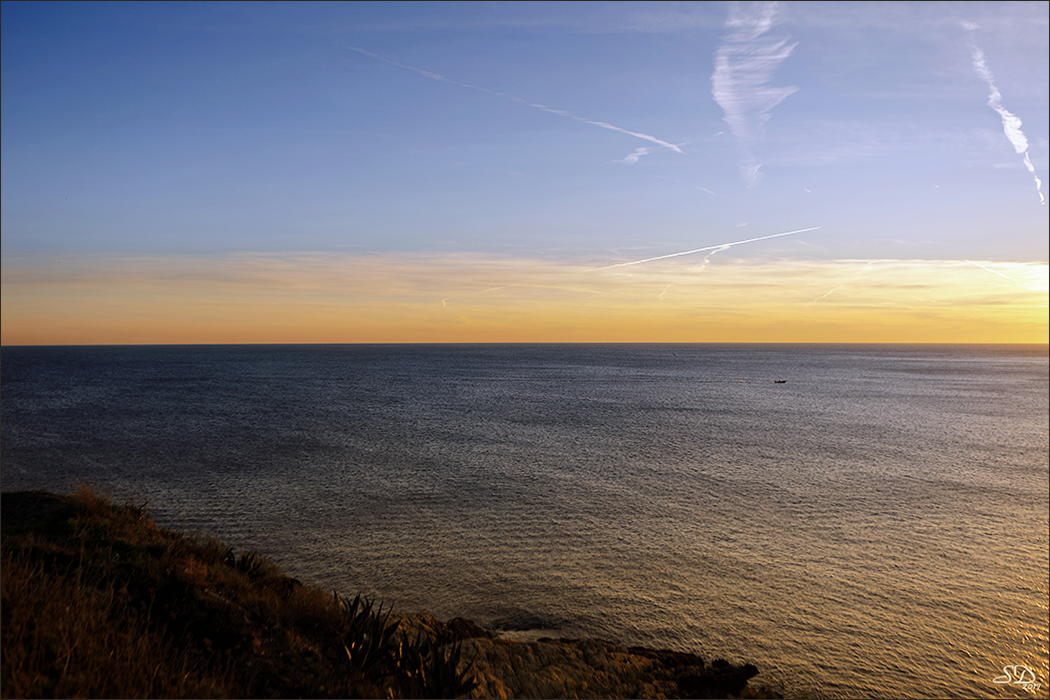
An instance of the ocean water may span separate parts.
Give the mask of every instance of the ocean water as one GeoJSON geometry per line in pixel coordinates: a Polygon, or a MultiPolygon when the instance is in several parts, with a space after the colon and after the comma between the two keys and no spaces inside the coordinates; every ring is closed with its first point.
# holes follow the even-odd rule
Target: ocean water
{"type": "Polygon", "coordinates": [[[685,650],[759,665],[758,681],[792,694],[822,697],[1048,697],[1048,361],[1047,346],[566,345],[408,346],[267,346],[2,348],[2,489],[63,489],[82,482],[147,501],[160,523],[215,534],[240,549],[256,549],[302,580],[349,594],[362,591],[400,610],[468,617],[513,636],[596,636],[624,643],[685,650]],[[1013,683],[1027,667],[1040,688],[1013,683]]]}

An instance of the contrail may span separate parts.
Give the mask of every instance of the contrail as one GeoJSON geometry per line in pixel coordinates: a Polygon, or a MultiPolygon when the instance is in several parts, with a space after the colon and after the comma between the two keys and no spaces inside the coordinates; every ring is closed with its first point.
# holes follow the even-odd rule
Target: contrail
{"type": "MultiPolygon", "coordinates": [[[[436,73],[391,60],[361,48],[352,46],[346,47],[373,59],[390,65],[415,72],[430,79],[439,81],[478,91],[510,100],[532,108],[605,129],[621,133],[656,144],[680,154],[686,153],[677,145],[647,134],[632,131],[604,122],[590,120],[576,115],[541,104],[529,102],[523,98],[455,80],[436,73]]],[[[637,159],[630,160],[636,153],[638,157],[645,154],[640,154],[636,151],[623,160],[636,163],[637,159]]]]}
{"type": "MultiPolygon", "coordinates": [[[[1021,129],[1022,121],[1016,116],[1003,107],[1001,103],[1002,96],[994,83],[994,77],[987,65],[983,51],[973,43],[972,48],[972,63],[978,74],[989,86],[989,94],[988,105],[1001,116],[1004,132],[1017,154],[1023,154],[1023,163],[1034,179],[1041,204],[1045,204],[1045,198],[1042,192],[1042,182],[1036,174],[1028,152],[1029,146],[1028,140],[1021,129]]],[[[964,21],[963,26],[966,30],[973,31],[977,29],[977,25],[964,21]]]]}
{"type": "Polygon", "coordinates": [[[1023,286],[1028,286],[1024,283],[1017,279],[980,263],[970,260],[965,260],[965,262],[972,264],[988,272],[999,276],[1023,286]]]}
{"type": "Polygon", "coordinates": [[[820,226],[815,226],[806,228],[722,244],[708,246],[690,250],[633,261],[615,264],[592,269],[587,271],[591,271],[615,268],[641,264],[669,258],[693,254],[710,250],[722,250],[737,245],[775,238],[778,237],[796,234],[821,228],[820,226]]]}
{"type": "Polygon", "coordinates": [[[751,188],[761,179],[761,165],[752,150],[761,138],[763,125],[769,120],[771,110],[796,91],[797,87],[773,87],[768,84],[780,64],[790,56],[797,44],[764,36],[773,27],[779,6],[777,2],[753,3],[745,9],[735,2],[730,5],[729,18],[726,25],[730,33],[715,54],[715,68],[711,78],[713,98],[724,110],[724,118],[737,142],[742,153],[741,172],[751,188]]]}
{"type": "MultiPolygon", "coordinates": [[[[806,228],[757,237],[749,239],[708,246],[687,251],[679,252],[650,258],[583,270],[584,273],[646,263],[658,260],[708,251],[714,251],[704,259],[705,268],[711,255],[722,250],[738,245],[770,239],[820,229],[821,225],[806,228]]],[[[534,286],[517,283],[511,283],[482,290],[480,293],[487,293],[510,287],[523,286],[534,286]]],[[[672,285],[668,284],[659,296],[661,302],[672,285]]],[[[442,300],[442,306],[447,306],[447,302],[452,297],[447,297],[442,300]]]]}
{"type": "Polygon", "coordinates": [[[831,294],[845,286],[840,284],[818,297],[813,300],[813,302],[816,302],[831,295],[831,294]]]}

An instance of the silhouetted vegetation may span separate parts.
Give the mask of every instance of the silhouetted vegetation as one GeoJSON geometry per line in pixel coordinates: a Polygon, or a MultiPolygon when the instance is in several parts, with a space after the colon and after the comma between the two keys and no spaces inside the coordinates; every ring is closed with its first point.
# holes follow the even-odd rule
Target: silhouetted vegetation
{"type": "Polygon", "coordinates": [[[186,535],[156,526],[141,505],[117,504],[85,487],[69,497],[37,492],[4,493],[2,499],[2,639],[0,645],[0,693],[6,697],[452,697],[469,693],[476,685],[456,638],[407,637],[386,612],[360,596],[351,600],[305,585],[281,573],[271,561],[253,552],[238,554],[214,538],[186,535]]]}
{"type": "Polygon", "coordinates": [[[717,660],[709,664],[693,654],[663,650],[621,649],[622,676],[608,675],[613,645],[595,640],[541,640],[530,645],[498,640],[469,620],[455,618],[443,624],[424,614],[403,618],[359,595],[351,599],[308,586],[282,573],[271,561],[255,552],[238,553],[212,537],[183,534],[157,526],[140,504],[119,504],[84,487],[70,496],[30,492],[2,493],[0,663],[0,695],[7,697],[459,697],[478,690],[474,656],[492,652],[480,680],[528,696],[530,687],[548,694],[644,694],[690,697],[779,697],[770,690],[746,686],[758,669],[717,660]],[[581,658],[593,656],[592,666],[576,667],[581,658]]]}

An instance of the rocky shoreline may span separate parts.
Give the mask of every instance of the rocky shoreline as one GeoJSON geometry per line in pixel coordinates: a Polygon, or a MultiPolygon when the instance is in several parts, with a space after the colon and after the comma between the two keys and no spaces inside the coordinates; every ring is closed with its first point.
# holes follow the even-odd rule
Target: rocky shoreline
{"type": "Polygon", "coordinates": [[[396,616],[401,633],[409,637],[420,635],[447,642],[462,641],[463,669],[470,664],[478,684],[469,697],[480,698],[718,698],[747,696],[747,682],[759,672],[753,664],[733,665],[719,659],[707,665],[700,657],[689,653],[624,646],[597,639],[560,639],[542,638],[530,642],[501,639],[468,620],[457,617],[444,625],[428,613],[396,616]]]}
{"type": "Polygon", "coordinates": [[[2,692],[3,697],[424,697],[465,695],[473,698],[682,697],[780,697],[767,690],[748,688],[756,666],[705,661],[691,653],[623,646],[597,639],[506,640],[462,617],[443,622],[426,613],[390,615],[331,594],[296,581],[254,551],[238,554],[215,539],[190,536],[156,526],[141,507],[116,505],[85,488],[69,497],[35,491],[2,494],[3,649],[2,692]]]}

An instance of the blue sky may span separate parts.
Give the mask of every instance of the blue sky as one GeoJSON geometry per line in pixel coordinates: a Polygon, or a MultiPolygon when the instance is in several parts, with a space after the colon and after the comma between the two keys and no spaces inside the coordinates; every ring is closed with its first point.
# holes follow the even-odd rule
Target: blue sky
{"type": "Polygon", "coordinates": [[[345,256],[393,260],[400,255],[542,261],[594,267],[819,226],[816,230],[691,256],[693,267],[730,261],[969,260],[980,275],[1004,277],[994,263],[1034,265],[1040,280],[1048,260],[1048,103],[1048,3],[343,3],[4,3],[2,13],[2,248],[9,291],[19,274],[71,261],[145,259],[158,270],[169,260],[229,260],[233,256],[345,256]]]}

